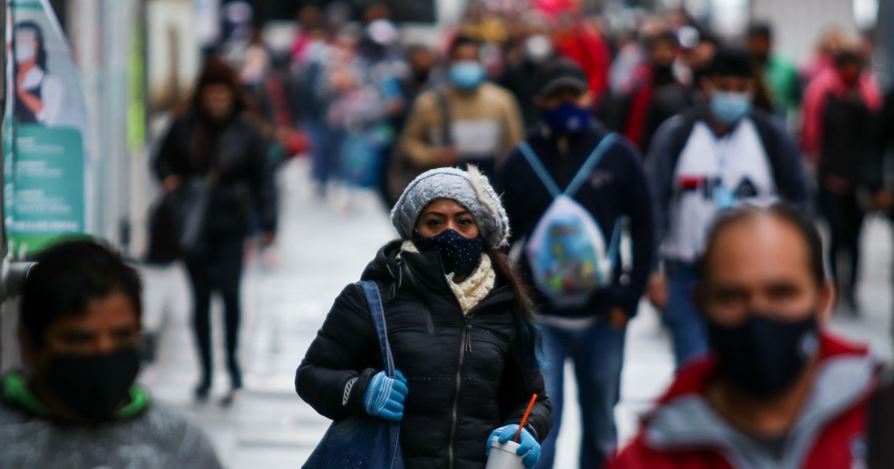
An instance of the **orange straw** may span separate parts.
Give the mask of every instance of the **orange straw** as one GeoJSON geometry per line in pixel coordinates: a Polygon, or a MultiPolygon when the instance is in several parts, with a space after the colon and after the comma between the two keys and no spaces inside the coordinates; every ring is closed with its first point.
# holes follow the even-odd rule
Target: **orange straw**
{"type": "Polygon", "coordinates": [[[527,423],[530,414],[536,402],[538,396],[535,392],[532,396],[517,430],[516,434],[514,436],[512,441],[518,443],[520,438],[521,432],[527,423]]]}

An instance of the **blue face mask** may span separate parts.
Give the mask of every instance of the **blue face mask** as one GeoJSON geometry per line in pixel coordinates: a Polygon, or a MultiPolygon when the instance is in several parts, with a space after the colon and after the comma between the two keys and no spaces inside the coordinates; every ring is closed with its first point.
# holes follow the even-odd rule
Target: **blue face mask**
{"type": "Polygon", "coordinates": [[[480,262],[485,246],[484,240],[482,236],[470,239],[451,229],[447,229],[436,236],[426,239],[414,231],[413,236],[413,242],[421,253],[438,252],[442,261],[445,273],[452,273],[459,276],[468,276],[476,270],[480,262]]]}
{"type": "Polygon", "coordinates": [[[544,121],[550,130],[558,134],[565,135],[576,134],[586,129],[590,126],[592,118],[591,110],[589,108],[581,107],[569,102],[564,102],[556,108],[548,111],[543,111],[542,114],[544,121]]]}
{"type": "Polygon", "coordinates": [[[457,88],[461,90],[468,91],[474,90],[485,81],[486,75],[484,68],[480,63],[473,61],[461,61],[451,65],[448,73],[448,77],[451,83],[457,88]]]}
{"type": "Polygon", "coordinates": [[[748,93],[726,92],[718,92],[711,98],[710,105],[710,109],[713,115],[721,122],[727,125],[732,125],[734,124],[749,114],[751,110],[751,102],[748,93]]]}

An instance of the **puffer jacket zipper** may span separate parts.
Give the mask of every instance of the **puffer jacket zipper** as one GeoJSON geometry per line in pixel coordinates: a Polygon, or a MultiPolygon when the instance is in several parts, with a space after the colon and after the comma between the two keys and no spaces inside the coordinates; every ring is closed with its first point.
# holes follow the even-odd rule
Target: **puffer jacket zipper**
{"type": "MultiPolygon", "coordinates": [[[[466,353],[472,353],[472,348],[471,339],[472,327],[471,320],[477,311],[479,311],[487,302],[489,298],[485,298],[479,304],[472,308],[467,315],[463,315],[463,319],[464,325],[461,333],[460,342],[460,354],[455,379],[456,379],[455,392],[451,413],[451,427],[448,450],[448,468],[453,469],[455,466],[455,444],[456,430],[458,423],[458,407],[462,384],[462,371],[466,353]]],[[[455,301],[456,305],[462,315],[461,309],[458,300],[455,301]]],[[[492,295],[497,291],[496,289],[490,294],[492,295]]]]}
{"type": "Polygon", "coordinates": [[[455,444],[456,429],[458,422],[458,406],[462,382],[462,371],[466,350],[467,352],[467,341],[470,341],[470,332],[471,326],[469,323],[468,318],[464,318],[464,325],[461,335],[459,360],[455,377],[456,381],[455,388],[455,393],[451,413],[451,430],[448,451],[448,466],[450,469],[454,468],[455,460],[454,448],[455,444]]]}

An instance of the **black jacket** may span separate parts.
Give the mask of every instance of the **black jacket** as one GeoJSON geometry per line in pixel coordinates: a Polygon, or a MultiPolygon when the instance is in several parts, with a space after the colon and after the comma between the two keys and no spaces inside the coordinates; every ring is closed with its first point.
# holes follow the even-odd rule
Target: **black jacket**
{"type": "MultiPolygon", "coordinates": [[[[396,367],[407,377],[409,392],[401,425],[401,447],[408,468],[484,468],[487,437],[493,430],[507,423],[518,423],[533,392],[540,396],[529,419],[528,428],[541,441],[549,430],[550,403],[545,395],[543,378],[533,357],[533,346],[522,347],[513,309],[515,303],[512,289],[498,280],[497,287],[466,317],[447,283],[438,255],[402,253],[400,261],[396,259],[401,243],[395,241],[382,249],[363,274],[363,279],[376,281],[382,294],[388,334],[396,367]]],[[[301,397],[322,415],[332,419],[366,415],[362,402],[370,377],[383,368],[376,337],[364,295],[357,284],[346,287],[338,297],[296,373],[296,390],[301,397]],[[346,383],[357,376],[348,396],[344,395],[346,383]]]]}
{"type": "Polygon", "coordinates": [[[199,119],[190,113],[173,121],[156,154],[153,165],[156,176],[161,180],[171,176],[178,176],[184,181],[190,178],[207,177],[210,171],[217,171],[218,177],[210,198],[205,229],[207,234],[212,237],[243,236],[248,233],[253,216],[266,234],[275,231],[277,210],[274,174],[274,162],[267,155],[268,143],[256,125],[247,119],[235,118],[221,128],[216,138],[211,138],[213,148],[208,151],[210,161],[201,161],[196,151],[201,144],[199,119]]]}
{"type": "MultiPolygon", "coordinates": [[[[846,181],[853,188],[867,180],[867,174],[863,171],[872,171],[867,166],[871,163],[877,150],[875,136],[878,117],[861,97],[851,95],[840,98],[831,93],[825,99],[823,118],[823,130],[818,167],[819,185],[825,185],[825,177],[832,177],[846,181]]],[[[868,178],[873,178],[870,172],[868,178]]]]}
{"type": "MultiPolygon", "coordinates": [[[[545,297],[538,298],[542,314],[569,317],[588,317],[608,314],[612,308],[619,307],[629,316],[636,315],[638,302],[644,291],[653,262],[654,248],[651,200],[639,152],[625,139],[619,139],[607,152],[594,171],[573,199],[592,215],[606,236],[610,236],[617,221],[626,217],[632,242],[632,267],[628,276],[617,267],[612,287],[596,292],[585,307],[560,309],[551,305],[545,297]]],[[[498,174],[497,183],[503,192],[502,199],[511,223],[514,243],[525,241],[532,233],[554,199],[519,150],[514,150],[498,174]]],[[[599,143],[608,134],[604,128],[595,125],[586,131],[569,138],[567,155],[560,153],[557,140],[540,127],[529,133],[527,141],[556,183],[564,190],[599,143]]],[[[530,285],[534,284],[526,257],[521,263],[522,270],[530,285]]]]}

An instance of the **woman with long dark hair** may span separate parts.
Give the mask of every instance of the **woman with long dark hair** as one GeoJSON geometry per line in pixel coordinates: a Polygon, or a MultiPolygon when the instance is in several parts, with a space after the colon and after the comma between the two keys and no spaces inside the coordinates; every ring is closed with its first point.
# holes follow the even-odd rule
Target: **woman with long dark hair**
{"type": "Polygon", "coordinates": [[[13,38],[14,54],[13,75],[15,79],[15,99],[14,114],[17,122],[21,124],[30,124],[53,125],[57,123],[62,106],[63,94],[63,87],[58,78],[48,73],[47,66],[47,56],[43,32],[40,26],[32,21],[22,21],[15,25],[13,38]]]}
{"type": "Polygon", "coordinates": [[[515,433],[532,393],[539,397],[521,434],[520,452],[527,467],[532,467],[540,456],[539,442],[548,434],[550,406],[535,354],[536,337],[531,304],[521,283],[501,251],[508,238],[508,219],[496,193],[477,169],[440,168],[425,172],[408,186],[392,211],[391,219],[402,238],[383,247],[364,272],[361,279],[375,281],[381,293],[388,336],[397,372],[395,379],[385,375],[374,326],[363,293],[357,284],[348,285],[337,299],[296,373],[296,390],[301,397],[325,417],[337,419],[363,415],[401,422],[401,449],[407,468],[484,468],[488,444],[494,438],[506,439],[515,433]]]}
{"type": "Polygon", "coordinates": [[[207,399],[212,383],[212,354],[210,324],[210,301],[212,292],[217,291],[223,298],[225,312],[226,362],[230,377],[231,391],[223,402],[229,404],[235,391],[242,387],[242,377],[237,355],[240,314],[240,283],[243,265],[244,247],[253,220],[259,223],[266,244],[273,243],[276,224],[276,192],[271,161],[267,156],[268,143],[249,112],[249,106],[235,71],[219,59],[208,60],[200,75],[189,107],[174,120],[163,141],[154,161],[154,169],[165,190],[172,191],[199,180],[206,184],[208,200],[196,249],[183,255],[191,283],[194,303],[193,325],[200,358],[201,378],[195,392],[197,399],[207,399]]]}

